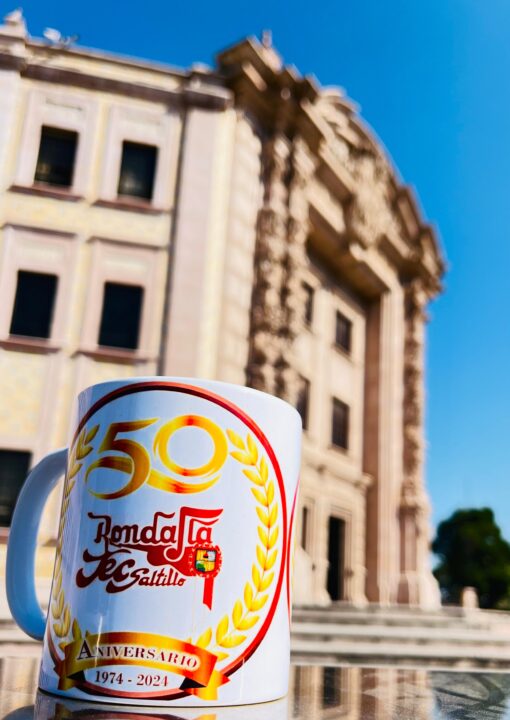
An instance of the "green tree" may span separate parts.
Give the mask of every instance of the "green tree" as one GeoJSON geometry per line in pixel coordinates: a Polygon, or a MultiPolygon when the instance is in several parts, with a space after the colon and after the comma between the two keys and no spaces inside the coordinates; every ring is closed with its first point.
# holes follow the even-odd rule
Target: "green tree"
{"type": "Polygon", "coordinates": [[[481,608],[507,607],[510,594],[510,546],[502,536],[500,528],[495,521],[493,512],[489,507],[479,509],[460,509],[439,524],[432,548],[440,560],[434,571],[446,602],[459,603],[463,587],[471,586],[477,589],[481,608]]]}

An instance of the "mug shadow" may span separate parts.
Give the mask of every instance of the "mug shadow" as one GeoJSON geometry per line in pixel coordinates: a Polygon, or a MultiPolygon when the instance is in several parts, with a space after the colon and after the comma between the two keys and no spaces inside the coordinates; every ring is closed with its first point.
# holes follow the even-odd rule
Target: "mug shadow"
{"type": "Polygon", "coordinates": [[[156,707],[147,707],[91,703],[57,697],[38,691],[34,705],[28,705],[17,709],[4,716],[3,720],[66,720],[90,718],[94,720],[288,720],[288,703],[287,698],[271,702],[247,706],[204,708],[190,708],[168,709],[156,707]]]}

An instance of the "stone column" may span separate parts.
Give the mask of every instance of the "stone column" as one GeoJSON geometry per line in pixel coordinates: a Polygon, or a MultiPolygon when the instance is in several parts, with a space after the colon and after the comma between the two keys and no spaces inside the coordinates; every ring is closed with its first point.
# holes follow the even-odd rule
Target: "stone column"
{"type": "Polygon", "coordinates": [[[356,488],[359,494],[358,498],[355,504],[356,509],[353,515],[352,543],[353,547],[352,562],[352,567],[353,575],[351,600],[354,605],[361,607],[367,605],[367,599],[365,590],[367,573],[365,559],[366,516],[366,494],[369,481],[366,475],[361,482],[356,483],[356,488]]]}
{"type": "Polygon", "coordinates": [[[182,145],[182,169],[174,220],[175,228],[169,304],[168,328],[164,328],[165,334],[161,374],[168,375],[214,378],[216,374],[216,368],[226,234],[225,228],[229,198],[229,175],[231,171],[235,115],[229,111],[213,111],[192,107],[188,112],[187,124],[182,145]]]}
{"type": "Polygon", "coordinates": [[[315,585],[314,590],[314,602],[318,605],[324,606],[330,604],[331,600],[327,591],[327,581],[329,565],[328,556],[328,525],[330,513],[330,500],[326,497],[322,496],[317,499],[316,510],[316,523],[314,540],[312,550],[312,555],[315,567],[314,576],[315,585]]]}
{"type": "Polygon", "coordinates": [[[431,573],[429,557],[429,505],[424,485],[423,472],[424,447],[423,443],[424,373],[424,326],[426,319],[425,309],[428,298],[420,280],[414,280],[405,287],[404,302],[405,334],[404,351],[403,465],[404,471],[399,511],[400,533],[400,574],[397,598],[399,603],[432,607],[437,607],[440,603],[438,586],[431,573]]]}
{"type": "Polygon", "coordinates": [[[373,477],[374,481],[367,491],[366,544],[367,582],[366,591],[368,600],[386,605],[395,602],[399,573],[399,530],[397,520],[398,498],[402,480],[402,422],[401,418],[402,388],[402,355],[403,351],[401,299],[403,294],[398,284],[385,291],[367,312],[365,386],[364,471],[373,477]]]}
{"type": "Polygon", "coordinates": [[[354,567],[355,562],[354,555],[355,543],[354,536],[355,520],[354,513],[351,511],[348,515],[343,517],[344,524],[344,547],[343,590],[343,600],[351,603],[355,603],[355,590],[354,567]]]}
{"type": "Polygon", "coordinates": [[[4,24],[0,24],[0,42],[3,57],[0,75],[0,116],[3,120],[0,124],[0,187],[2,191],[13,183],[11,164],[14,168],[11,156],[12,148],[17,146],[16,135],[19,131],[20,124],[17,117],[20,110],[22,91],[20,76],[20,71],[23,66],[23,59],[27,53],[25,42],[28,35],[21,11],[15,11],[4,18],[4,24]]]}

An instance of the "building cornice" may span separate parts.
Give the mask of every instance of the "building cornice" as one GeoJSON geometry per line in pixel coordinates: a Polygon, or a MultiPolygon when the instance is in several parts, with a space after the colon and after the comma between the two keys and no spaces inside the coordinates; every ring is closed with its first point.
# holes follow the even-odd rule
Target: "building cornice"
{"type": "Polygon", "coordinates": [[[19,68],[21,76],[46,82],[117,94],[148,101],[170,103],[175,106],[195,106],[218,110],[223,110],[232,104],[231,94],[223,88],[212,85],[200,84],[192,80],[173,89],[166,88],[141,82],[129,81],[78,71],[63,67],[41,65],[37,60],[27,61],[19,68]]]}
{"type": "Polygon", "coordinates": [[[112,93],[148,101],[168,103],[178,107],[193,106],[222,111],[233,104],[233,94],[224,86],[224,82],[211,69],[197,65],[186,71],[178,71],[171,67],[83,49],[53,47],[46,44],[3,32],[0,26],[0,68],[17,71],[23,77],[50,83],[112,93]]]}
{"type": "Polygon", "coordinates": [[[119,54],[110,53],[106,51],[84,47],[70,46],[63,48],[51,45],[47,42],[31,38],[27,38],[25,44],[28,50],[34,54],[45,55],[43,56],[57,58],[65,54],[66,58],[73,58],[91,60],[96,60],[101,63],[124,68],[131,68],[137,70],[147,70],[153,73],[169,77],[186,78],[189,73],[185,70],[163,63],[136,58],[119,54]]]}

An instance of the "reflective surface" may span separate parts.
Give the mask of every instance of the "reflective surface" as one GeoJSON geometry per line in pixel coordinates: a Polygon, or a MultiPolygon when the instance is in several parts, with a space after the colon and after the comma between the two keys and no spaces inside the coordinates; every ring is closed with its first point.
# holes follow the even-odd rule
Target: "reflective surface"
{"type": "Polygon", "coordinates": [[[39,661],[36,657],[23,658],[17,657],[0,659],[1,692],[0,697],[0,719],[21,720],[64,720],[70,718],[93,718],[104,720],[146,720],[150,718],[169,718],[173,720],[341,720],[459,720],[463,719],[484,720],[510,719],[510,674],[453,672],[436,672],[418,669],[297,666],[292,668],[291,689],[288,698],[277,702],[242,707],[181,709],[176,707],[164,712],[159,708],[147,708],[78,703],[41,693],[36,691],[39,661]]]}

